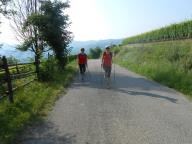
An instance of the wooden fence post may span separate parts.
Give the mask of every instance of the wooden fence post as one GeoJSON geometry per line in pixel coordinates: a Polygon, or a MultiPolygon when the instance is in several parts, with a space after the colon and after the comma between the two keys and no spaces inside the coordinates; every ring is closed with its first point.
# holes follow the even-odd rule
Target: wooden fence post
{"type": "Polygon", "coordinates": [[[1,55],[0,58],[0,68],[3,68],[3,63],[1,55]]]}
{"type": "Polygon", "coordinates": [[[17,62],[16,63],[16,67],[17,73],[20,73],[19,68],[17,62]]]}
{"type": "Polygon", "coordinates": [[[50,59],[50,55],[48,51],[48,61],[50,59]]]}
{"type": "Polygon", "coordinates": [[[8,90],[8,96],[10,103],[13,103],[14,102],[13,97],[13,92],[11,78],[8,65],[7,60],[5,56],[4,55],[2,59],[3,63],[3,67],[5,70],[6,79],[8,90]]]}
{"type": "Polygon", "coordinates": [[[37,76],[37,79],[40,80],[39,71],[40,71],[39,68],[40,70],[39,66],[40,62],[39,57],[37,54],[35,57],[35,63],[37,76]]]}

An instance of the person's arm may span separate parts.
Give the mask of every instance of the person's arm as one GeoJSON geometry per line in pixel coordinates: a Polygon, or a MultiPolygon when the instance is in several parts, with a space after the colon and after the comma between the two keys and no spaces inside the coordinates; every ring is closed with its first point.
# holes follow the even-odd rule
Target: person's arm
{"type": "Polygon", "coordinates": [[[78,53],[76,61],[78,65],[79,63],[79,55],[78,53]]]}
{"type": "Polygon", "coordinates": [[[104,60],[104,52],[102,55],[101,64],[101,68],[103,66],[104,60]]]}
{"type": "Polygon", "coordinates": [[[88,58],[86,54],[85,61],[87,68],[88,66],[88,58]]]}
{"type": "Polygon", "coordinates": [[[113,64],[113,60],[114,54],[115,53],[111,52],[111,61],[113,64]]]}

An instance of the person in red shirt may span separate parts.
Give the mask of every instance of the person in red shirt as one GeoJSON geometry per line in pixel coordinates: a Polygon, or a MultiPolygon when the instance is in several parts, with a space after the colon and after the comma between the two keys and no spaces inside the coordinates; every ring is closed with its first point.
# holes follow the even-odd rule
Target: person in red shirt
{"type": "Polygon", "coordinates": [[[77,58],[80,72],[82,75],[86,72],[87,62],[87,56],[85,52],[85,49],[83,48],[81,48],[81,52],[78,54],[77,58]]]}
{"type": "Polygon", "coordinates": [[[106,78],[110,79],[112,66],[112,52],[110,52],[110,47],[109,46],[105,48],[105,51],[102,56],[102,62],[101,66],[102,66],[105,72],[105,76],[104,74],[105,78],[106,78]]]}

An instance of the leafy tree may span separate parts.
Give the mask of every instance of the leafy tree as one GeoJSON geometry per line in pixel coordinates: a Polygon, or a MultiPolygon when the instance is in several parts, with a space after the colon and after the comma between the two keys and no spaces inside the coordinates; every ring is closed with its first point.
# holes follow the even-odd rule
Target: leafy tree
{"type": "Polygon", "coordinates": [[[100,47],[96,47],[96,48],[93,49],[92,47],[90,50],[90,54],[91,58],[96,59],[100,57],[102,52],[102,49],[100,47]]]}
{"type": "Polygon", "coordinates": [[[45,1],[43,1],[41,7],[40,6],[41,12],[42,13],[34,13],[29,16],[25,24],[25,29],[31,26],[33,26],[37,27],[40,35],[43,40],[51,47],[54,52],[59,64],[60,68],[64,68],[65,64],[66,64],[67,60],[68,49],[67,48],[72,39],[71,32],[67,30],[70,24],[68,15],[64,14],[64,9],[69,8],[69,4],[68,2],[62,3],[64,2],[56,1],[52,2],[49,0],[45,1]]]}
{"type": "Polygon", "coordinates": [[[10,18],[12,23],[12,27],[15,32],[16,36],[16,38],[22,43],[16,48],[22,51],[31,51],[35,53],[35,58],[36,70],[38,78],[39,80],[39,64],[40,58],[43,52],[48,50],[45,49],[46,44],[41,38],[38,31],[37,27],[32,25],[27,27],[25,30],[23,28],[25,23],[30,15],[34,13],[41,13],[40,11],[41,1],[43,0],[15,0],[10,4],[11,10],[12,8],[12,13],[10,14],[10,18]]]}
{"type": "MultiPolygon", "coordinates": [[[[10,0],[0,0],[0,14],[4,15],[5,17],[10,11],[11,10],[7,10],[7,5],[10,4],[8,3],[12,1],[10,0]]],[[[2,44],[0,44],[0,49],[2,46],[2,44]]],[[[1,20],[0,23],[1,25],[1,20]]],[[[1,33],[1,32],[0,31],[0,33],[1,33]]]]}
{"type": "Polygon", "coordinates": [[[8,14],[9,10],[7,10],[7,6],[10,1],[11,3],[11,0],[0,0],[0,13],[4,15],[8,14]]]}

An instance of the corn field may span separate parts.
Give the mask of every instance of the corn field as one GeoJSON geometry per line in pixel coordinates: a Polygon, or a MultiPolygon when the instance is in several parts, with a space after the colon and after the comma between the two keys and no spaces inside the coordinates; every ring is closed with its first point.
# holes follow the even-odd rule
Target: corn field
{"type": "Polygon", "coordinates": [[[192,20],[188,20],[181,23],[169,25],[170,26],[163,27],[159,29],[148,32],[142,34],[127,38],[123,41],[123,44],[125,44],[141,43],[150,42],[164,41],[173,40],[184,39],[188,39],[192,38],[192,20]]]}

